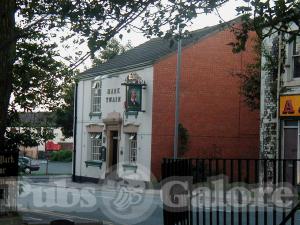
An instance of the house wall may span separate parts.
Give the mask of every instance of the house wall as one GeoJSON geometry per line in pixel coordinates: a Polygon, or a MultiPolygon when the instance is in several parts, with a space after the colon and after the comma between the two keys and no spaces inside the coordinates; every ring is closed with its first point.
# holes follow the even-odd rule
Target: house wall
{"type": "MultiPolygon", "coordinates": [[[[109,151],[108,146],[109,138],[107,135],[107,126],[104,121],[106,119],[113,113],[119,113],[121,120],[118,141],[118,160],[119,164],[118,171],[120,172],[123,170],[122,165],[128,163],[128,155],[129,155],[125,139],[124,126],[130,124],[138,126],[137,139],[137,143],[138,147],[137,152],[137,164],[143,165],[146,169],[146,176],[142,179],[149,180],[150,178],[151,146],[152,124],[152,115],[153,67],[147,67],[132,71],[128,71],[116,74],[107,74],[110,75],[115,75],[111,78],[103,78],[102,83],[101,110],[101,116],[90,116],[91,108],[91,90],[94,77],[84,80],[80,80],[78,84],[78,96],[77,100],[78,108],[77,112],[76,161],[76,171],[75,175],[79,177],[98,178],[103,179],[108,171],[108,166],[106,162],[103,164],[101,169],[90,166],[86,167],[85,163],[90,157],[88,137],[87,126],[93,124],[104,126],[103,137],[107,140],[103,144],[107,150],[107,161],[109,156],[109,151]],[[146,82],[147,86],[143,91],[143,96],[142,109],[146,112],[139,112],[137,116],[133,115],[127,115],[126,117],[124,104],[126,100],[126,87],[120,84],[124,83],[125,79],[131,72],[135,72],[146,82]],[[120,94],[109,95],[107,91],[109,89],[113,89],[116,88],[120,88],[120,94]],[[108,97],[121,97],[121,102],[107,102],[108,97]]],[[[138,166],[138,170],[143,168],[138,166]]]]}
{"type": "MultiPolygon", "coordinates": [[[[250,111],[243,101],[243,97],[239,94],[240,90],[240,81],[238,77],[231,75],[245,69],[245,65],[253,60],[253,53],[250,47],[252,41],[247,47],[247,51],[239,54],[232,54],[232,47],[227,44],[235,40],[232,34],[227,30],[211,35],[193,45],[183,48],[182,53],[182,70],[180,88],[180,121],[189,133],[189,142],[188,146],[189,150],[184,154],[184,157],[209,157],[232,158],[257,158],[259,153],[259,111],[250,111]]],[[[160,169],[162,158],[167,157],[173,157],[173,146],[175,107],[175,86],[176,66],[177,54],[172,54],[158,61],[154,66],[153,102],[152,143],[152,158],[151,169],[155,176],[160,177],[160,169]]]]}

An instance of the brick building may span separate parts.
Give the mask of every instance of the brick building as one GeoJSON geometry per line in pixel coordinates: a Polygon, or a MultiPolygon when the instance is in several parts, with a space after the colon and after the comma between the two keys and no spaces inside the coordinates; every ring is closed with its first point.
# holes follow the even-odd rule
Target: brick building
{"type": "MultiPolygon", "coordinates": [[[[176,44],[170,47],[169,40],[153,39],[118,56],[104,64],[86,71],[80,75],[77,91],[77,117],[75,167],[75,177],[79,179],[85,178],[90,179],[104,178],[107,170],[111,166],[117,163],[120,167],[127,168],[136,164],[141,164],[147,168],[158,178],[160,177],[160,167],[163,157],[173,157],[173,150],[175,97],[176,57],[177,59],[176,44]],[[129,102],[127,91],[128,86],[121,85],[132,76],[137,76],[146,86],[140,92],[143,96],[141,109],[130,111],[127,107],[129,102]],[[105,146],[106,156],[99,152],[100,146],[105,146]]],[[[192,32],[191,37],[182,40],[182,68],[180,98],[180,121],[189,133],[188,150],[184,153],[183,157],[257,158],[259,153],[259,111],[249,111],[240,94],[240,79],[234,73],[241,72],[254,56],[250,44],[245,52],[238,54],[232,54],[232,47],[227,44],[235,40],[230,30],[221,25],[217,25],[192,32]]],[[[150,180],[150,175],[144,179],[150,180]]]]}

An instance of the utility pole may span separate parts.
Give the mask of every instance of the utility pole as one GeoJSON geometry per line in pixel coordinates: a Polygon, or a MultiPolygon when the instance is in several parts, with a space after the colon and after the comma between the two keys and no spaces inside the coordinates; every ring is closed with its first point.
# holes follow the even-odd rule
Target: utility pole
{"type": "Polygon", "coordinates": [[[277,81],[277,97],[276,95],[277,104],[276,125],[276,147],[275,149],[277,150],[274,156],[272,157],[277,158],[281,158],[280,151],[280,126],[281,128],[280,119],[280,90],[281,74],[282,56],[282,35],[285,35],[281,33],[283,32],[279,32],[278,49],[278,62],[277,81]]]}
{"type": "Polygon", "coordinates": [[[181,68],[181,52],[182,48],[181,39],[181,29],[179,26],[179,38],[178,42],[177,59],[176,81],[176,94],[175,99],[176,97],[175,104],[175,125],[174,130],[175,128],[174,135],[174,152],[173,150],[174,156],[172,157],[177,158],[178,154],[178,136],[179,130],[178,132],[179,124],[179,118],[180,106],[179,108],[180,100],[180,86],[181,68]]]}

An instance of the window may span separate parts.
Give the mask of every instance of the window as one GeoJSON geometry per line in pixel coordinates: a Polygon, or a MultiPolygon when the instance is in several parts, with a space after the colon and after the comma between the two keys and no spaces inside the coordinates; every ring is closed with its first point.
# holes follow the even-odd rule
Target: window
{"type": "Polygon", "coordinates": [[[295,41],[293,43],[293,49],[292,53],[293,52],[292,56],[293,68],[293,77],[296,78],[300,78],[300,37],[296,37],[295,41]]]}
{"type": "Polygon", "coordinates": [[[137,137],[136,133],[131,133],[128,135],[128,139],[129,155],[129,162],[134,164],[135,162],[136,164],[137,158],[137,137]]]}
{"type": "Polygon", "coordinates": [[[101,132],[99,133],[89,133],[90,143],[91,160],[100,160],[100,148],[102,145],[102,134],[101,132]]]}
{"type": "Polygon", "coordinates": [[[0,188],[0,200],[2,203],[6,203],[7,205],[8,201],[8,185],[1,185],[0,188]]]}
{"type": "Polygon", "coordinates": [[[101,111],[101,88],[102,84],[101,81],[97,81],[93,83],[92,88],[92,112],[95,113],[100,113],[101,111]]]}

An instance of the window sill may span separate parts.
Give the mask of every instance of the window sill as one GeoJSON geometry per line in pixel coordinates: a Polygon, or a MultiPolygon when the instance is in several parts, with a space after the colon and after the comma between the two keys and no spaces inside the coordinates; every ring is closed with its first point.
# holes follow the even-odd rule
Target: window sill
{"type": "Polygon", "coordinates": [[[103,162],[102,160],[87,160],[89,161],[85,161],[86,167],[90,166],[95,167],[99,167],[101,170],[103,162]]]}
{"type": "Polygon", "coordinates": [[[126,170],[130,171],[134,171],[135,174],[137,170],[137,165],[131,164],[123,164],[123,170],[126,171],[126,170]]]}
{"type": "Polygon", "coordinates": [[[125,111],[125,115],[127,119],[128,117],[129,116],[131,115],[135,116],[136,119],[138,116],[138,111],[125,111]]]}
{"type": "Polygon", "coordinates": [[[93,112],[90,112],[89,115],[90,119],[93,117],[99,117],[99,120],[101,118],[102,114],[101,112],[97,113],[93,112]]]}

